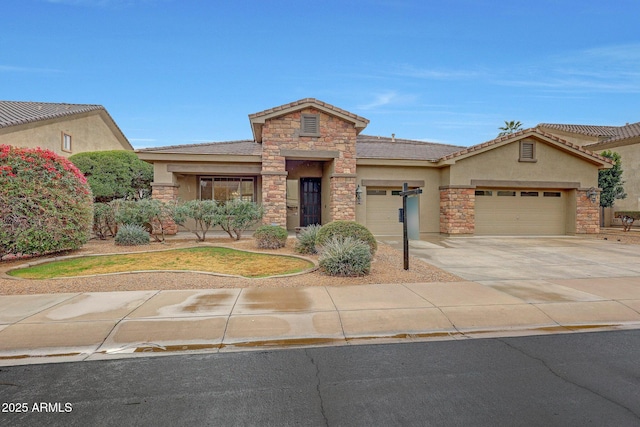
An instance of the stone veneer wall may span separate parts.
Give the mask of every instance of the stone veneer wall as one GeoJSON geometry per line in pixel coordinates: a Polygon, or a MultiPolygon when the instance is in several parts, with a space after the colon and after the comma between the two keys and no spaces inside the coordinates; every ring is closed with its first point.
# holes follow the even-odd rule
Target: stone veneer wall
{"type": "MultiPolygon", "coordinates": [[[[178,199],[178,185],[172,184],[152,184],[152,198],[167,203],[175,203],[178,199]]],[[[178,231],[178,225],[171,219],[166,219],[163,223],[164,233],[170,235],[175,235],[178,231]]],[[[160,232],[158,225],[155,223],[153,232],[159,234],[160,232]]]]}
{"type": "Polygon", "coordinates": [[[472,188],[449,188],[440,188],[440,233],[447,234],[473,234],[475,231],[475,190],[472,188]]]}
{"type": "Polygon", "coordinates": [[[323,223],[336,219],[355,220],[356,156],[356,130],[353,124],[313,108],[307,108],[282,116],[267,120],[262,129],[262,200],[265,211],[263,223],[280,225],[286,228],[286,159],[281,154],[281,150],[304,150],[309,152],[309,156],[313,158],[314,151],[334,151],[339,153],[337,158],[328,161],[333,163],[332,167],[325,169],[331,173],[329,214],[332,218],[323,218],[323,223]],[[320,137],[300,136],[301,114],[320,114],[320,137]]]}
{"type": "Polygon", "coordinates": [[[592,202],[587,195],[589,189],[578,189],[576,196],[576,234],[596,234],[600,232],[600,210],[599,191],[595,202],[592,202]]]}

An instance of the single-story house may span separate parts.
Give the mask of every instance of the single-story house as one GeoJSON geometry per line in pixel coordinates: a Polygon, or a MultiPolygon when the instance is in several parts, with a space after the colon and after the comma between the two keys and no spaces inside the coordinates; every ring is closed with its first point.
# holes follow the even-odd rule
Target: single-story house
{"type": "Polygon", "coordinates": [[[7,101],[0,101],[0,144],[31,148],[39,147],[50,150],[65,157],[82,152],[114,150],[134,150],[128,140],[104,107],[100,105],[7,101]]]}
{"type": "Polygon", "coordinates": [[[613,211],[640,211],[640,122],[621,126],[604,126],[539,123],[538,128],[546,132],[557,136],[576,145],[581,146],[591,151],[598,153],[605,151],[612,151],[620,154],[622,163],[624,187],[628,197],[615,201],[613,209],[605,210],[604,225],[608,226],[617,222],[613,215],[613,211]]]}
{"type": "Polygon", "coordinates": [[[599,232],[598,169],[612,167],[608,160],[582,147],[535,128],[522,131],[471,147],[465,147],[361,134],[370,120],[313,98],[307,98],[249,115],[254,140],[246,140],[140,149],[136,151],[141,159],[154,164],[153,197],[165,201],[188,200],[197,198],[224,201],[235,197],[262,203],[265,210],[264,223],[280,225],[290,230],[316,223],[324,224],[334,220],[355,220],[365,225],[376,235],[401,235],[398,210],[402,205],[401,191],[404,182],[411,188],[421,188],[423,194],[409,198],[408,208],[410,232],[415,239],[421,233],[438,233],[448,235],[567,235],[599,232]]]}

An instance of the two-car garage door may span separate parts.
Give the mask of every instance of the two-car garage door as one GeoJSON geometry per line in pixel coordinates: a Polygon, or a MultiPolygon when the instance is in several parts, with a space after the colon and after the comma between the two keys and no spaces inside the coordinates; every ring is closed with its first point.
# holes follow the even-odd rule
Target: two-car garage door
{"type": "Polygon", "coordinates": [[[566,208],[567,196],[566,192],[557,190],[532,190],[488,189],[478,189],[475,193],[475,235],[563,235],[566,231],[566,208]]]}

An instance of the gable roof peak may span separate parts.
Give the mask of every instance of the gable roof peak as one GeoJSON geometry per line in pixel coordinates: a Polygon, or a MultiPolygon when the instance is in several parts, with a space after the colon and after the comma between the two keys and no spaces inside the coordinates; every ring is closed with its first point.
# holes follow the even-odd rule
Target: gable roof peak
{"type": "Polygon", "coordinates": [[[336,116],[346,121],[354,123],[353,124],[359,134],[368,124],[370,120],[322,101],[315,98],[304,98],[299,100],[295,101],[252,114],[249,114],[249,118],[252,128],[255,142],[262,142],[262,127],[266,120],[275,118],[310,107],[317,109],[331,115],[336,116]]]}

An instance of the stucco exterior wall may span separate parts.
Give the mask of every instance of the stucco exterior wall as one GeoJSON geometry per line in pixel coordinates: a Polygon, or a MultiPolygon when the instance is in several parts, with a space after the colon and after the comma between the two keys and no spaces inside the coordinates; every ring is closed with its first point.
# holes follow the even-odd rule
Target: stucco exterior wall
{"type": "Polygon", "coordinates": [[[472,180],[532,181],[563,182],[579,182],[581,187],[597,187],[597,166],[592,164],[541,141],[536,140],[536,162],[519,162],[520,146],[518,141],[460,160],[450,167],[449,185],[471,185],[472,180]]]}
{"type": "Polygon", "coordinates": [[[383,166],[358,165],[356,184],[359,185],[362,191],[362,199],[361,204],[356,204],[356,220],[361,223],[366,225],[366,213],[367,205],[366,186],[362,185],[363,180],[384,180],[405,181],[420,180],[424,181],[423,193],[419,196],[420,228],[420,233],[438,233],[440,226],[439,187],[440,175],[440,171],[435,168],[421,167],[383,166]]]}
{"type": "Polygon", "coordinates": [[[0,129],[0,144],[6,144],[15,146],[32,148],[39,147],[50,150],[65,157],[84,152],[114,150],[130,150],[128,146],[123,145],[100,115],[94,112],[70,118],[44,121],[0,129]],[[62,150],[62,133],[72,136],[72,152],[62,150]]]}

